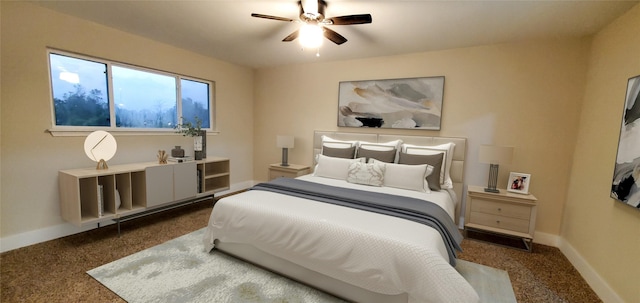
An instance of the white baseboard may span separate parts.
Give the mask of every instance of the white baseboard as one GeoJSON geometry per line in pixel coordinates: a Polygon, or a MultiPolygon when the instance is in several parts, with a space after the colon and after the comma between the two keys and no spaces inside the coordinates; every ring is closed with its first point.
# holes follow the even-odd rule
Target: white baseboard
{"type": "Polygon", "coordinates": [[[557,235],[540,232],[535,232],[533,242],[536,243],[549,246],[558,247],[559,247],[560,240],[561,238],[557,235]]]}
{"type": "Polygon", "coordinates": [[[9,236],[0,239],[0,252],[4,252],[31,245],[59,238],[78,233],[97,228],[97,225],[94,225],[82,227],[78,227],[72,224],[65,223],[59,225],[53,226],[9,236]]]}
{"type": "MultiPolygon", "coordinates": [[[[55,239],[98,228],[98,224],[83,227],[79,227],[69,223],[65,223],[57,225],[0,238],[0,253],[39,243],[55,239]]],[[[244,190],[250,188],[256,181],[247,181],[231,185],[229,190],[216,193],[217,196],[225,195],[244,190]]],[[[115,224],[111,222],[104,222],[99,225],[102,226],[107,226],[105,225],[115,224]]]]}
{"type": "Polygon", "coordinates": [[[257,182],[253,181],[247,181],[243,182],[234,184],[231,185],[229,190],[217,192],[215,196],[222,196],[241,191],[245,190],[253,186],[257,182]]]}
{"type": "Polygon", "coordinates": [[[598,296],[605,302],[624,302],[609,285],[570,244],[561,237],[556,235],[538,232],[535,233],[534,243],[537,243],[550,246],[558,247],[560,250],[570,262],[578,271],[598,296]]]}
{"type": "Polygon", "coordinates": [[[561,240],[558,247],[561,251],[578,271],[604,303],[613,303],[624,302],[610,286],[590,265],[570,243],[561,238],[561,240]]]}

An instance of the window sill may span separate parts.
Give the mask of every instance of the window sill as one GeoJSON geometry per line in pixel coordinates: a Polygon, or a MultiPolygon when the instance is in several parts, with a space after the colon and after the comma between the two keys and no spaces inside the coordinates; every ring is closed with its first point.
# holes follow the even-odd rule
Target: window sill
{"type": "MultiPolygon", "coordinates": [[[[150,130],[128,129],[102,129],[111,133],[115,136],[142,136],[140,135],[149,136],[180,136],[182,135],[173,131],[161,130],[150,130]]],[[[97,129],[66,129],[53,128],[49,129],[46,129],[45,132],[50,134],[53,137],[85,137],[97,129]]],[[[206,130],[207,136],[212,135],[217,135],[221,133],[218,131],[206,130]]]]}

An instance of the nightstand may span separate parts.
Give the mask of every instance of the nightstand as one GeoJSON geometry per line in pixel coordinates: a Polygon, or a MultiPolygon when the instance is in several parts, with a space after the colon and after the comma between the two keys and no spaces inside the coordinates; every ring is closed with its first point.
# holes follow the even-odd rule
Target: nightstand
{"type": "Polygon", "coordinates": [[[465,217],[465,230],[467,237],[490,242],[516,248],[521,247],[510,245],[508,239],[516,239],[522,241],[519,246],[525,246],[521,248],[531,252],[535,229],[537,206],[536,197],[530,194],[520,194],[508,192],[506,189],[500,189],[500,193],[493,193],[485,192],[483,187],[479,186],[468,186],[465,217]],[[503,236],[502,241],[499,236],[503,236]]]}
{"type": "Polygon", "coordinates": [[[295,178],[310,173],[310,168],[309,166],[293,164],[290,163],[289,166],[281,166],[279,162],[278,164],[271,164],[269,167],[269,181],[280,177],[295,178]]]}

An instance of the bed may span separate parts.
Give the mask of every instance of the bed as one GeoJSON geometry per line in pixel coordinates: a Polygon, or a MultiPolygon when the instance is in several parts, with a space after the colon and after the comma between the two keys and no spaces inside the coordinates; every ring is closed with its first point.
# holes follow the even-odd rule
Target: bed
{"type": "MultiPolygon", "coordinates": [[[[212,211],[204,240],[205,250],[217,249],[353,302],[381,303],[454,302],[478,302],[478,297],[474,290],[455,269],[455,253],[452,249],[461,238],[456,226],[459,217],[466,138],[429,137],[316,131],[314,135],[314,173],[289,180],[280,180],[258,185],[255,189],[223,198],[216,203],[212,211]],[[404,165],[396,164],[403,156],[405,164],[409,148],[450,146],[438,165],[404,165]],[[405,217],[397,217],[386,212],[395,206],[405,202],[408,207],[422,208],[427,205],[436,215],[415,214],[411,212],[405,217]],[[395,146],[397,153],[392,157],[393,163],[384,163],[364,157],[366,150],[371,147],[370,155],[392,154],[385,151],[388,145],[395,146]],[[353,158],[330,155],[345,145],[351,144],[362,151],[362,157],[355,151],[353,158]],[[425,176],[434,170],[434,166],[442,168],[437,175],[433,174],[429,182],[425,182],[425,176]],[[339,177],[347,165],[351,171],[346,179],[339,177]],[[372,207],[368,201],[379,201],[383,206],[372,207]],[[433,190],[433,178],[443,182],[433,190]],[[368,178],[359,178],[364,170],[368,178]],[[323,203],[317,201],[325,198],[331,202],[323,203]],[[376,173],[382,174],[384,178],[375,178],[376,173]],[[339,203],[354,203],[346,207],[339,203]],[[365,195],[364,199],[356,198],[361,194],[365,195]],[[296,192],[284,194],[283,190],[296,192]]],[[[370,158],[382,159],[381,155],[370,158]]]]}

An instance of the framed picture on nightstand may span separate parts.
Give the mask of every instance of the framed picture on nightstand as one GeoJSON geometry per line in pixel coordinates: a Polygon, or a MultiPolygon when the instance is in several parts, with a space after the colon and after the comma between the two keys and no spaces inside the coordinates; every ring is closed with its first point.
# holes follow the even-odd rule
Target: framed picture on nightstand
{"type": "Polygon", "coordinates": [[[528,194],[528,191],[531,179],[531,175],[529,174],[515,172],[511,172],[508,181],[507,187],[507,191],[522,194],[528,194]]]}

